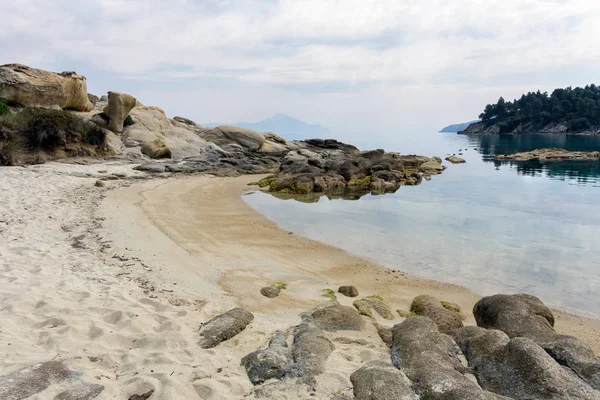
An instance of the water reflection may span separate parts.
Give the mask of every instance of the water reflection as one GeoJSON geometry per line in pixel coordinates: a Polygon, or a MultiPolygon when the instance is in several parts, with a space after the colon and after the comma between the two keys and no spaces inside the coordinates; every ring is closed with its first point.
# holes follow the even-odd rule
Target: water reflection
{"type": "Polygon", "coordinates": [[[534,134],[525,135],[465,135],[470,147],[477,148],[484,162],[490,162],[494,164],[497,170],[505,166],[515,170],[519,175],[535,177],[543,177],[560,180],[582,185],[589,184],[596,185],[600,183],[600,161],[516,161],[512,160],[506,161],[498,161],[493,158],[498,155],[529,151],[536,149],[556,147],[572,151],[598,151],[600,147],[600,135],[534,134]]]}

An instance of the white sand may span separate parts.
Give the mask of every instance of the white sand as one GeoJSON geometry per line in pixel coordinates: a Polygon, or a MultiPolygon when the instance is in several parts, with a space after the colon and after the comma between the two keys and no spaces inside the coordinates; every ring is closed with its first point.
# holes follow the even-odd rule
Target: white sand
{"type": "MultiPolygon", "coordinates": [[[[299,314],[324,301],[321,290],[354,283],[363,295],[381,294],[393,309],[407,309],[414,295],[428,293],[462,305],[467,323],[473,323],[469,310],[479,297],[464,288],[411,277],[387,270],[337,249],[286,232],[247,206],[240,197],[253,177],[228,178],[190,177],[144,181],[109,181],[105,189],[93,187],[99,170],[136,175],[127,165],[70,165],[57,163],[27,168],[0,168],[0,376],[34,362],[63,359],[83,373],[81,380],[106,386],[99,399],[126,399],[132,394],[155,389],[152,399],[241,399],[253,390],[239,361],[245,354],[265,346],[273,330],[286,329],[300,322],[299,314]],[[236,305],[254,312],[255,320],[243,333],[213,349],[203,350],[196,345],[199,324],[236,305]],[[289,286],[279,298],[269,300],[258,294],[261,287],[273,281],[285,281],[289,286]]],[[[328,362],[328,372],[319,377],[317,396],[296,390],[273,398],[330,398],[335,393],[350,393],[349,375],[363,362],[373,359],[389,359],[388,351],[369,322],[364,332],[341,332],[330,334],[336,348],[328,362]],[[361,344],[347,344],[338,338],[364,340],[361,344]]],[[[556,330],[585,339],[598,354],[600,347],[600,322],[558,312],[556,330]]],[[[51,399],[65,384],[53,387],[34,398],[51,399]]],[[[389,326],[402,320],[380,321],[389,326]]],[[[352,299],[341,298],[340,302],[349,305],[352,299]]]]}

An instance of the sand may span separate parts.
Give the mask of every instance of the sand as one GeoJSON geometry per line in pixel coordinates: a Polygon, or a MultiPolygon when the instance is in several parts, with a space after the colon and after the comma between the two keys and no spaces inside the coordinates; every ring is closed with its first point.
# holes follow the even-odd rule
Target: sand
{"type": "MultiPolygon", "coordinates": [[[[239,362],[245,354],[265,346],[274,329],[285,330],[300,322],[300,314],[328,300],[322,296],[323,289],[355,284],[362,296],[379,294],[394,309],[408,309],[413,297],[424,292],[461,305],[466,324],[474,324],[470,310],[480,296],[462,287],[421,279],[387,269],[340,250],[287,232],[248,206],[242,199],[250,181],[258,177],[221,178],[198,176],[145,180],[129,166],[115,164],[77,165],[53,163],[29,168],[0,168],[0,376],[30,364],[52,359],[67,360],[71,367],[83,372],[79,380],[106,386],[98,399],[126,399],[133,394],[155,390],[151,399],[234,399],[258,397],[239,362]],[[254,313],[255,319],[243,333],[211,350],[199,349],[197,331],[201,323],[237,305],[254,313]],[[289,284],[278,298],[268,299],[260,295],[260,288],[275,280],[289,284]],[[128,175],[127,179],[106,182],[106,189],[93,186],[101,170],[128,175]]],[[[336,348],[328,361],[327,372],[318,378],[318,392],[313,396],[296,388],[271,390],[274,399],[327,398],[352,392],[348,377],[363,362],[375,359],[389,360],[388,351],[369,322],[363,332],[340,332],[329,334],[336,348]]],[[[556,311],[558,332],[578,336],[600,353],[600,322],[556,311]]],[[[32,398],[49,399],[71,383],[61,383],[32,398]]],[[[378,321],[388,327],[403,320],[398,317],[393,321],[378,321]]],[[[350,305],[352,300],[339,295],[340,303],[350,305]]]]}

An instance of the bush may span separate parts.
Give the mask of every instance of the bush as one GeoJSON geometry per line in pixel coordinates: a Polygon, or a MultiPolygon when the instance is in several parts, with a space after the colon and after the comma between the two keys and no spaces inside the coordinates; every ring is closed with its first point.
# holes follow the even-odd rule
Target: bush
{"type": "Polygon", "coordinates": [[[92,123],[75,116],[67,111],[39,108],[26,108],[14,116],[14,121],[16,126],[28,147],[33,150],[54,150],[58,147],[70,143],[81,143],[93,145],[103,145],[106,141],[106,133],[96,125],[92,123]]]}
{"type": "Polygon", "coordinates": [[[20,159],[23,153],[23,142],[13,124],[5,119],[0,118],[0,166],[14,166],[20,164],[20,159]]]}
{"type": "Polygon", "coordinates": [[[591,124],[587,118],[579,118],[568,121],[567,125],[569,133],[570,132],[574,132],[587,130],[591,128],[591,124]]]}
{"type": "Polygon", "coordinates": [[[7,102],[2,98],[0,98],[0,116],[8,115],[10,112],[7,102]]]}
{"type": "Polygon", "coordinates": [[[130,126],[134,124],[134,122],[131,116],[129,115],[125,118],[124,123],[124,125],[125,127],[130,126]]]}

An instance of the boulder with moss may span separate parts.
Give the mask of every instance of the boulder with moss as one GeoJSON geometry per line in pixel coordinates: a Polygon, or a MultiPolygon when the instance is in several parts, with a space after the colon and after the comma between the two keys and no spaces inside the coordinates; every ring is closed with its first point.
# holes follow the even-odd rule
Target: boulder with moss
{"type": "Polygon", "coordinates": [[[382,317],[389,320],[394,320],[394,315],[390,308],[380,296],[369,296],[362,299],[354,301],[353,304],[360,314],[373,318],[373,310],[382,317]]]}
{"type": "Polygon", "coordinates": [[[445,308],[440,300],[432,296],[426,295],[422,295],[414,298],[411,307],[410,311],[418,315],[427,317],[433,320],[439,328],[440,332],[447,333],[452,333],[454,330],[462,327],[463,323],[459,313],[445,308]]]}

